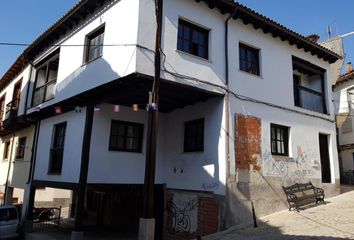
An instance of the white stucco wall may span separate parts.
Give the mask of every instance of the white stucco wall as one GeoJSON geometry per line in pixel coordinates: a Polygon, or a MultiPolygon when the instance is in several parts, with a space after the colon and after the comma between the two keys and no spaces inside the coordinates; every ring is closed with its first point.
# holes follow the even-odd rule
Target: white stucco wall
{"type": "MultiPolygon", "coordinates": [[[[136,47],[134,46],[137,42],[137,32],[139,5],[139,0],[115,0],[98,12],[96,12],[86,20],[78,25],[70,35],[66,36],[57,43],[64,45],[60,49],[60,59],[55,94],[55,98],[40,105],[42,108],[103,84],[127,75],[135,71],[135,61],[136,47]],[[85,53],[84,47],[86,36],[103,24],[105,25],[104,40],[103,55],[95,60],[88,63],[83,62],[85,53]],[[80,45],[78,46],[64,46],[66,45],[80,45]]],[[[46,57],[46,56],[55,49],[49,49],[48,51],[37,58],[34,62],[35,64],[46,57]]],[[[32,78],[32,85],[36,79],[32,78]]],[[[34,111],[32,108],[29,112],[34,111]]]]}
{"type": "Polygon", "coordinates": [[[35,180],[66,182],[76,183],[79,181],[83,135],[85,122],[85,109],[84,107],[80,113],[73,111],[55,116],[41,121],[40,126],[36,162],[34,177],[35,180]],[[64,146],[64,153],[63,158],[62,171],[60,175],[48,174],[50,151],[52,145],[53,131],[54,124],[55,125],[66,121],[66,132],[64,146]]]}
{"type": "MultiPolygon", "coordinates": [[[[223,100],[220,98],[210,100],[204,103],[199,103],[195,105],[176,110],[171,113],[164,114],[160,113],[159,118],[158,140],[157,147],[156,179],[156,183],[166,183],[168,188],[199,190],[210,191],[220,194],[225,194],[224,189],[226,177],[225,148],[225,135],[223,125],[223,100]],[[183,152],[184,140],[184,122],[201,118],[205,118],[204,148],[204,152],[186,153],[183,152]]],[[[132,108],[122,107],[119,113],[113,113],[113,105],[104,104],[100,112],[95,112],[92,134],[88,179],[88,183],[115,183],[142,184],[144,181],[146,143],[147,115],[146,111],[133,112],[132,108]],[[140,123],[144,124],[144,133],[142,153],[136,153],[113,151],[108,151],[111,123],[111,119],[140,123]]]]}

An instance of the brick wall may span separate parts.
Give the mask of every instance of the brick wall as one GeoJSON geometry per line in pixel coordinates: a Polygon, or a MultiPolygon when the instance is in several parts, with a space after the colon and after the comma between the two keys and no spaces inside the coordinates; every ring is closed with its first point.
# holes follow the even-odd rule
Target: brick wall
{"type": "Polygon", "coordinates": [[[167,210],[166,214],[167,226],[165,235],[164,239],[171,240],[182,240],[193,239],[199,236],[203,236],[208,235],[214,233],[218,231],[219,220],[219,212],[218,205],[216,200],[212,194],[202,194],[190,192],[186,193],[172,192],[168,192],[167,199],[167,210]],[[181,204],[181,201],[177,201],[173,202],[176,198],[176,194],[189,195],[189,199],[195,199],[194,205],[188,205],[188,203],[185,205],[181,204]],[[189,210],[196,211],[195,214],[196,218],[194,220],[192,214],[189,210]],[[194,225],[195,229],[192,227],[194,225]]]}
{"type": "Polygon", "coordinates": [[[235,150],[236,168],[243,170],[250,170],[250,166],[253,165],[253,170],[260,171],[261,169],[257,162],[257,156],[261,156],[261,120],[255,117],[242,115],[236,115],[235,129],[236,135],[235,150]]]}

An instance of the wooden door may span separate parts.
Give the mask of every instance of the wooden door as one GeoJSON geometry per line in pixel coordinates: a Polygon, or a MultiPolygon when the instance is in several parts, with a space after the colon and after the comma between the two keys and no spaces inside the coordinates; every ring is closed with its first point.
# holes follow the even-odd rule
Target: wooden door
{"type": "Polygon", "coordinates": [[[331,172],[330,163],[329,152],[328,135],[323,134],[319,134],[320,153],[321,162],[322,180],[323,183],[331,183],[331,172]]]}

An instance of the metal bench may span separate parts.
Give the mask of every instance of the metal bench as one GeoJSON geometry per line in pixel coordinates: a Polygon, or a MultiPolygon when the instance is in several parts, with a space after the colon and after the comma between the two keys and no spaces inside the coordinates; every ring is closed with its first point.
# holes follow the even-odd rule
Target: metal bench
{"type": "Polygon", "coordinates": [[[286,195],[288,203],[289,203],[289,212],[293,209],[298,211],[299,213],[299,206],[303,206],[313,202],[317,203],[315,204],[321,203],[326,204],[324,200],[324,190],[321,188],[314,187],[312,183],[308,182],[309,183],[297,183],[293,185],[286,187],[282,187],[286,195]]]}

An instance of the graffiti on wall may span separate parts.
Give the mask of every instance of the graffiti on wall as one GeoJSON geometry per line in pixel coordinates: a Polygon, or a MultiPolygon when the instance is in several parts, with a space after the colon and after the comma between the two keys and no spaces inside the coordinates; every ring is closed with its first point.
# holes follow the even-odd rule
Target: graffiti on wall
{"type": "Polygon", "coordinates": [[[319,154],[311,150],[304,151],[300,146],[298,146],[296,156],[291,158],[287,157],[276,157],[272,156],[270,151],[266,150],[263,155],[263,175],[268,176],[286,178],[291,178],[295,180],[299,181],[310,178],[321,178],[321,170],[320,165],[319,154]]]}
{"type": "Polygon", "coordinates": [[[201,188],[202,190],[209,191],[213,191],[218,189],[220,184],[221,183],[214,181],[216,182],[208,182],[202,183],[201,188]]]}
{"type": "Polygon", "coordinates": [[[167,228],[168,232],[172,234],[181,232],[192,233],[197,230],[198,218],[198,197],[194,195],[180,194],[176,194],[167,202],[167,228]]]}

